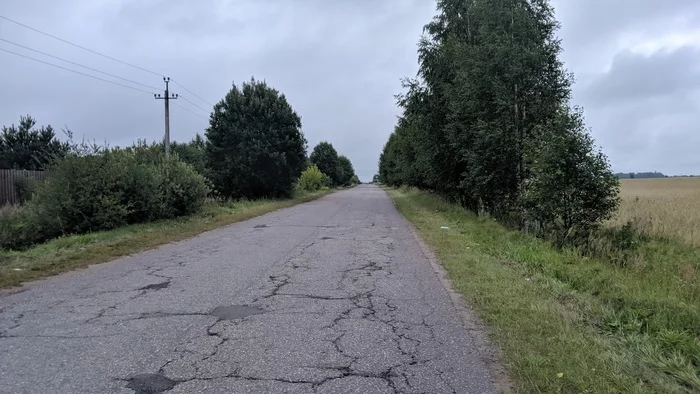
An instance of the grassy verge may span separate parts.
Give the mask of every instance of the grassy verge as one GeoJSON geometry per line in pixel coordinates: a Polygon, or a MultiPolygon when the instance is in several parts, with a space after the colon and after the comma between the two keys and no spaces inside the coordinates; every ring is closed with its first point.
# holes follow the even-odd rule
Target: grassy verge
{"type": "Polygon", "coordinates": [[[622,267],[608,261],[585,258],[575,251],[558,251],[547,243],[520,232],[507,229],[492,220],[477,217],[432,195],[415,190],[387,189],[399,211],[414,224],[420,234],[433,249],[451,277],[455,290],[461,293],[490,328],[493,341],[502,351],[503,362],[509,371],[518,392],[606,393],[633,392],[699,392],[700,385],[700,250],[691,246],[665,241],[648,241],[638,249],[639,259],[636,264],[622,267]]]}
{"type": "Polygon", "coordinates": [[[53,275],[94,264],[109,261],[118,257],[138,252],[164,244],[184,239],[206,231],[268,213],[279,209],[314,200],[331,193],[333,191],[322,191],[313,193],[301,194],[289,200],[268,200],[233,202],[222,204],[209,202],[199,214],[172,220],[127,226],[113,230],[59,238],[31,248],[25,251],[8,251],[0,250],[0,288],[16,286],[23,282],[53,275]]]}

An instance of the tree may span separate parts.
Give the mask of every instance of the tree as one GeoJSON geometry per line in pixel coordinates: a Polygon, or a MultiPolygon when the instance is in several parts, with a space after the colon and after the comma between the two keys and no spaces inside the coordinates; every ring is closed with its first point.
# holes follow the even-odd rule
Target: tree
{"type": "Polygon", "coordinates": [[[206,145],[205,141],[199,133],[197,133],[192,141],[184,143],[172,142],[171,145],[171,151],[175,153],[182,161],[192,166],[200,174],[206,175],[206,167],[207,163],[206,152],[206,145]]]}
{"type": "Polygon", "coordinates": [[[525,189],[523,203],[528,218],[538,221],[548,236],[552,236],[559,244],[574,243],[586,238],[602,221],[612,217],[619,205],[619,181],[612,171],[606,156],[596,149],[592,137],[586,132],[581,111],[563,108],[556,119],[541,130],[545,138],[540,139],[530,150],[532,176],[525,189]]]}
{"type": "Polygon", "coordinates": [[[347,186],[352,184],[352,180],[355,175],[355,172],[351,161],[345,156],[342,155],[338,157],[338,161],[340,177],[339,181],[340,185],[344,185],[347,186]]]}
{"type": "Polygon", "coordinates": [[[334,186],[342,185],[343,176],[337,152],[331,143],[324,141],[315,146],[310,156],[310,162],[318,167],[319,170],[330,177],[334,186]]]}
{"type": "MultiPolygon", "coordinates": [[[[579,130],[579,138],[587,133],[581,119],[569,107],[572,79],[558,58],[561,48],[556,32],[559,26],[548,0],[438,0],[438,14],[425,27],[418,51],[419,69],[417,78],[402,81],[406,92],[396,97],[403,111],[380,156],[379,165],[379,180],[390,185],[408,185],[432,190],[460,203],[464,207],[475,212],[484,212],[513,224],[524,224],[529,212],[524,211],[526,193],[529,186],[538,182],[543,173],[537,169],[542,165],[532,151],[553,138],[563,140],[562,144],[576,145],[571,129],[579,130]]],[[[593,184],[603,196],[611,190],[606,182],[593,184]]],[[[606,166],[599,167],[599,175],[607,178],[606,166]]],[[[551,155],[550,160],[564,160],[563,156],[551,155]]],[[[584,218],[575,215],[577,221],[584,218]]]]}
{"type": "Polygon", "coordinates": [[[265,83],[252,79],[247,83],[243,83],[239,89],[235,83],[229,93],[215,106],[206,135],[206,156],[209,175],[217,192],[226,197],[236,198],[283,197],[291,195],[294,184],[306,165],[306,140],[301,130],[301,120],[287,101],[285,96],[265,83]]]}
{"type": "Polygon", "coordinates": [[[11,169],[36,170],[44,170],[57,159],[66,156],[70,150],[70,143],[58,141],[53,129],[50,125],[36,129],[36,120],[28,115],[20,118],[19,125],[3,126],[0,136],[0,168],[11,169]]]}
{"type": "Polygon", "coordinates": [[[401,186],[405,180],[402,176],[402,171],[400,170],[398,162],[401,156],[401,155],[398,151],[398,140],[400,137],[396,131],[390,135],[388,140],[384,147],[379,160],[379,178],[380,182],[395,186],[401,186]]]}

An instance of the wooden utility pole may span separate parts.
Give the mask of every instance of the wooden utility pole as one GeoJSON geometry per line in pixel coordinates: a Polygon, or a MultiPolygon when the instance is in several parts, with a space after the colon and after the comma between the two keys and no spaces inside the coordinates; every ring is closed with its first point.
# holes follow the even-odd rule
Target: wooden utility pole
{"type": "Polygon", "coordinates": [[[155,98],[164,100],[165,108],[165,133],[164,137],[165,155],[168,156],[170,155],[170,139],[169,104],[169,100],[178,98],[178,94],[173,94],[169,93],[169,87],[170,77],[164,77],[165,87],[164,95],[162,96],[159,94],[154,94],[155,98]]]}

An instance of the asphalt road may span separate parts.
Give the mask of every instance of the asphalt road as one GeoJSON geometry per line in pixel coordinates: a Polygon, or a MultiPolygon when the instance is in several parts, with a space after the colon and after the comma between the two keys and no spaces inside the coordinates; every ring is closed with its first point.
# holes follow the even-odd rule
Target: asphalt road
{"type": "Polygon", "coordinates": [[[488,393],[496,391],[472,338],[464,327],[448,293],[407,224],[381,189],[367,184],[150,251],[28,285],[25,291],[0,296],[0,392],[5,393],[404,393],[488,393]]]}

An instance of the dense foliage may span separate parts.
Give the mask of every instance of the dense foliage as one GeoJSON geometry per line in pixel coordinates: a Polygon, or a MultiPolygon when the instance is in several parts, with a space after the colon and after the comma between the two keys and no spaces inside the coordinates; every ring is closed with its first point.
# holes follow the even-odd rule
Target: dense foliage
{"type": "Polygon", "coordinates": [[[341,155],[338,157],[339,175],[339,181],[340,185],[348,186],[352,184],[353,177],[355,176],[355,172],[352,164],[350,160],[345,156],[341,155]]]}
{"type": "Polygon", "coordinates": [[[476,0],[467,2],[458,0],[439,0],[438,5],[439,14],[425,27],[425,34],[419,45],[419,73],[416,79],[403,82],[407,92],[397,97],[403,112],[380,157],[379,174],[381,181],[394,185],[410,185],[434,190],[460,202],[466,208],[524,224],[534,221],[545,227],[567,232],[576,225],[588,229],[610,215],[617,205],[617,182],[604,155],[596,151],[586,131],[580,113],[569,108],[571,76],[567,74],[558,58],[561,48],[555,35],[558,25],[548,0],[476,0]],[[550,193],[559,187],[568,188],[563,199],[561,193],[550,193]]]}
{"type": "Polygon", "coordinates": [[[311,163],[317,166],[319,170],[331,178],[333,185],[340,185],[342,176],[338,153],[331,143],[326,141],[322,141],[315,146],[309,158],[311,163]]]}
{"type": "Polygon", "coordinates": [[[298,180],[297,185],[299,189],[306,191],[316,191],[320,189],[325,186],[330,186],[331,182],[330,178],[325,174],[320,171],[317,166],[312,164],[303,171],[298,180]]]}
{"type": "Polygon", "coordinates": [[[205,141],[200,134],[197,133],[192,141],[183,143],[179,142],[171,142],[171,152],[177,156],[182,161],[190,165],[199,173],[203,175],[207,175],[206,164],[207,166],[206,153],[206,145],[205,141]]]}
{"type": "Polygon", "coordinates": [[[301,120],[282,94],[265,83],[253,80],[238,87],[234,85],[230,91],[214,108],[209,127],[206,131],[206,153],[208,174],[217,192],[226,197],[236,198],[285,197],[290,195],[297,179],[306,165],[306,141],[301,129],[301,120]]]}
{"type": "Polygon", "coordinates": [[[37,185],[32,199],[23,207],[6,209],[0,220],[0,248],[20,248],[64,235],[84,233],[115,228],[123,225],[177,217],[193,213],[201,208],[208,192],[207,180],[190,166],[173,157],[166,158],[160,149],[140,144],[126,149],[109,149],[99,154],[85,155],[71,155],[59,160],[49,168],[46,181],[37,185]]]}
{"type": "Polygon", "coordinates": [[[332,144],[326,141],[323,141],[315,146],[310,156],[310,162],[318,167],[320,171],[329,176],[332,181],[333,186],[348,186],[353,184],[353,179],[356,175],[351,161],[346,157],[338,154],[332,144]]]}
{"type": "Polygon", "coordinates": [[[540,224],[545,233],[556,237],[555,241],[560,245],[571,243],[580,243],[602,220],[610,218],[618,206],[618,179],[611,173],[605,157],[600,151],[596,151],[592,139],[584,127],[582,116],[578,111],[562,114],[543,129],[543,138],[533,141],[526,153],[529,165],[530,176],[527,181],[522,200],[525,217],[540,224]]]}
{"type": "Polygon", "coordinates": [[[66,156],[70,150],[70,145],[57,139],[54,131],[51,125],[35,129],[36,121],[28,115],[20,118],[19,125],[3,126],[0,136],[0,168],[7,169],[38,170],[43,170],[57,159],[66,156]]]}

